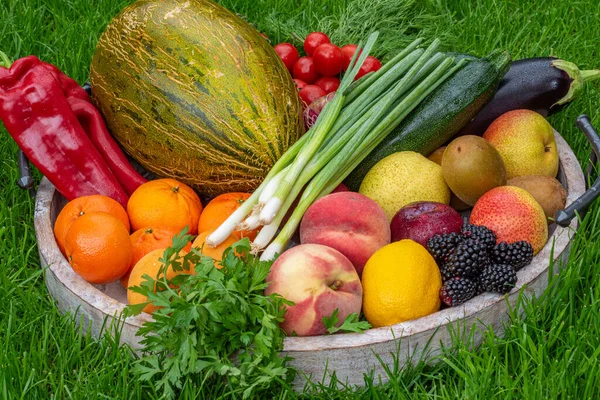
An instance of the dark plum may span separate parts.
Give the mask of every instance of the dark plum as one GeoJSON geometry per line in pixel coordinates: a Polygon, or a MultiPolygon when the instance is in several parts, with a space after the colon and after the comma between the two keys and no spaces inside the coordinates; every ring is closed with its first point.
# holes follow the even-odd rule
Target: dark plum
{"type": "Polygon", "coordinates": [[[430,238],[437,234],[442,234],[454,232],[460,232],[463,222],[462,218],[458,212],[451,207],[442,203],[422,201],[409,204],[399,210],[394,216],[391,221],[391,238],[392,242],[398,241],[404,239],[411,239],[425,246],[430,238]]]}

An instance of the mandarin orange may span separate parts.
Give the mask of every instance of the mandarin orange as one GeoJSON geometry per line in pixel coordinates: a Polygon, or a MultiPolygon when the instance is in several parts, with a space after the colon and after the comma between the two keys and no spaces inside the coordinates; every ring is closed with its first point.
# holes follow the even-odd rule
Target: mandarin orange
{"type": "Polygon", "coordinates": [[[133,230],[150,227],[172,230],[178,232],[187,226],[189,234],[196,234],[200,215],[202,211],[202,205],[199,197],[192,188],[174,179],[165,178],[150,181],[139,186],[129,199],[127,206],[127,211],[133,230]]]}
{"type": "MultiPolygon", "coordinates": [[[[128,285],[127,295],[128,303],[132,305],[144,303],[148,301],[147,297],[130,289],[132,287],[141,285],[144,280],[143,276],[147,275],[156,280],[159,279],[159,275],[160,269],[165,265],[159,260],[163,257],[164,249],[156,249],[143,256],[135,265],[130,274],[128,285]]],[[[172,279],[175,275],[194,273],[190,270],[175,271],[170,267],[166,272],[166,279],[172,279]]],[[[143,311],[147,313],[153,313],[158,307],[152,304],[148,304],[144,307],[143,311]]],[[[181,252],[180,257],[185,256],[186,252],[181,252]]]]}
{"type": "MultiPolygon", "coordinates": [[[[207,204],[202,213],[198,225],[198,232],[212,231],[216,229],[238,208],[250,197],[250,193],[236,192],[222,194],[214,198],[207,204]]],[[[258,229],[254,230],[248,231],[234,231],[233,235],[240,239],[247,237],[252,241],[256,237],[258,229]]]]}
{"type": "MultiPolygon", "coordinates": [[[[120,280],[121,285],[126,288],[127,288],[129,276],[132,269],[141,258],[150,252],[157,249],[163,249],[172,246],[172,239],[178,232],[157,228],[141,228],[130,235],[133,252],[131,264],[128,271],[120,280]]],[[[189,252],[191,248],[191,241],[184,249],[184,251],[189,252]]]]}
{"type": "Polygon", "coordinates": [[[69,229],[74,221],[85,214],[91,212],[106,212],[118,218],[123,224],[129,233],[130,226],[129,219],[124,207],[115,200],[107,196],[101,195],[89,195],[76,198],[66,204],[57,217],[54,226],[54,235],[60,250],[65,256],[65,240],[69,229]]]}
{"type": "Polygon", "coordinates": [[[219,245],[215,247],[212,247],[206,244],[205,243],[207,236],[213,231],[206,231],[199,234],[192,244],[192,247],[195,248],[201,249],[201,253],[206,256],[212,257],[216,261],[214,265],[218,268],[221,268],[220,262],[222,259],[224,251],[233,244],[240,240],[232,234],[223,242],[219,245]]]}
{"type": "Polygon", "coordinates": [[[65,241],[65,250],[67,259],[74,271],[87,281],[96,284],[109,283],[118,279],[126,273],[131,263],[132,253],[132,247],[128,231],[119,219],[106,212],[88,212],[75,220],[67,233],[65,241]]]}

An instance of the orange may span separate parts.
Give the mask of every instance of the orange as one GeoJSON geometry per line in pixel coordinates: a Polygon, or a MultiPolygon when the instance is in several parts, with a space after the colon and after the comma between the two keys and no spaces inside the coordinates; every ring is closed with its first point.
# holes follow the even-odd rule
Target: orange
{"type": "Polygon", "coordinates": [[[128,231],[119,219],[106,212],[88,212],[75,220],[68,231],[65,242],[66,257],[75,272],[88,282],[99,284],[109,283],[118,279],[126,273],[130,265],[132,256],[132,247],[128,231]]]}
{"type": "MultiPolygon", "coordinates": [[[[178,232],[157,228],[143,228],[136,231],[130,235],[133,250],[132,259],[129,270],[120,280],[121,285],[126,288],[127,288],[130,271],[143,256],[156,249],[163,249],[172,246],[172,239],[178,232]]],[[[189,252],[191,248],[191,242],[183,249],[187,252],[189,252]]]]}
{"type": "Polygon", "coordinates": [[[54,226],[54,234],[60,250],[65,256],[65,241],[67,233],[73,222],[86,213],[99,211],[111,214],[119,219],[125,226],[128,232],[130,228],[129,218],[124,208],[115,200],[109,197],[102,195],[90,195],[78,197],[66,204],[57,217],[54,226]]]}
{"type": "Polygon", "coordinates": [[[374,328],[396,324],[401,322],[418,318],[438,311],[441,305],[439,294],[442,285],[440,271],[434,259],[423,246],[411,240],[405,239],[386,245],[375,252],[367,262],[362,273],[363,299],[363,312],[367,320],[374,328]]]}
{"type": "Polygon", "coordinates": [[[233,234],[226,238],[224,242],[214,248],[205,243],[207,237],[212,231],[206,231],[199,234],[192,244],[192,247],[196,248],[201,249],[201,253],[206,256],[212,257],[216,261],[215,266],[220,269],[220,263],[218,262],[222,260],[224,251],[233,244],[240,240],[235,236],[233,234]]]}
{"type": "MultiPolygon", "coordinates": [[[[164,249],[156,249],[143,256],[135,265],[130,274],[128,285],[129,287],[140,286],[144,280],[143,275],[148,275],[156,280],[160,269],[164,264],[159,261],[163,256],[164,249]]],[[[129,289],[127,291],[128,304],[132,305],[144,303],[148,301],[147,297],[129,289]]],[[[176,272],[169,268],[166,273],[166,278],[170,279],[179,274],[191,273],[185,270],[176,272]]],[[[152,313],[159,307],[149,304],[144,307],[143,311],[147,313],[152,313]]],[[[187,253],[183,252],[179,255],[182,257],[187,253]]]]}
{"type": "Polygon", "coordinates": [[[127,211],[133,230],[149,227],[160,228],[178,232],[187,226],[189,234],[196,234],[200,215],[202,211],[202,205],[198,196],[193,189],[186,185],[173,179],[164,178],[147,182],[138,187],[131,196],[127,205],[127,211]]]}
{"type": "MultiPolygon", "coordinates": [[[[212,231],[216,229],[238,208],[250,197],[251,193],[235,192],[221,194],[211,200],[206,206],[200,216],[198,227],[198,232],[212,231]]],[[[255,239],[258,229],[250,231],[234,231],[234,235],[239,239],[247,236],[251,241],[255,239]]]]}

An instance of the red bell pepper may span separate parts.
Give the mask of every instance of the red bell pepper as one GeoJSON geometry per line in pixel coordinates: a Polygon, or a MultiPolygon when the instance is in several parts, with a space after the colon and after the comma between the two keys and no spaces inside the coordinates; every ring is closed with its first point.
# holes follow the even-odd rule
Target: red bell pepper
{"type": "Polygon", "coordinates": [[[0,67],[0,117],[9,133],[32,163],[56,186],[57,190],[69,200],[88,194],[103,194],[111,197],[126,207],[128,196],[80,124],[68,101],[60,82],[55,76],[40,60],[33,56],[28,56],[15,61],[9,69],[0,67]]]}
{"type": "Polygon", "coordinates": [[[63,93],[66,98],[75,98],[83,100],[91,103],[90,97],[88,94],[76,81],[65,74],[57,67],[49,63],[41,62],[41,63],[47,70],[51,72],[58,81],[62,89],[63,93]]]}
{"type": "Polygon", "coordinates": [[[71,108],[77,117],[83,129],[87,132],[90,139],[94,145],[99,151],[108,166],[126,192],[130,195],[141,185],[147,181],[131,165],[117,143],[110,134],[98,109],[94,105],[87,101],[77,98],[72,97],[68,99],[71,108]]]}

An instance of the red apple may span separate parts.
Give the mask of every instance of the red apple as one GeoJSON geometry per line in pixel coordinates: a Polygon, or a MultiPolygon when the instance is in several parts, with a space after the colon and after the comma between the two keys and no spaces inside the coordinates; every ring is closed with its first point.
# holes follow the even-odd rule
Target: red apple
{"type": "Polygon", "coordinates": [[[429,238],[437,234],[442,234],[460,231],[463,224],[462,218],[458,212],[448,205],[442,203],[422,201],[409,204],[400,209],[393,217],[391,223],[391,241],[393,242],[405,239],[411,239],[425,246],[429,238]]]}
{"type": "Polygon", "coordinates": [[[327,330],[322,321],[323,317],[330,316],[337,308],[338,312],[338,327],[352,313],[360,313],[362,305],[362,288],[358,275],[350,261],[337,250],[319,244],[307,244],[294,247],[281,254],[273,264],[267,279],[269,285],[265,291],[266,296],[276,292],[295,304],[288,306],[281,327],[288,335],[308,336],[324,334],[327,330]]]}

